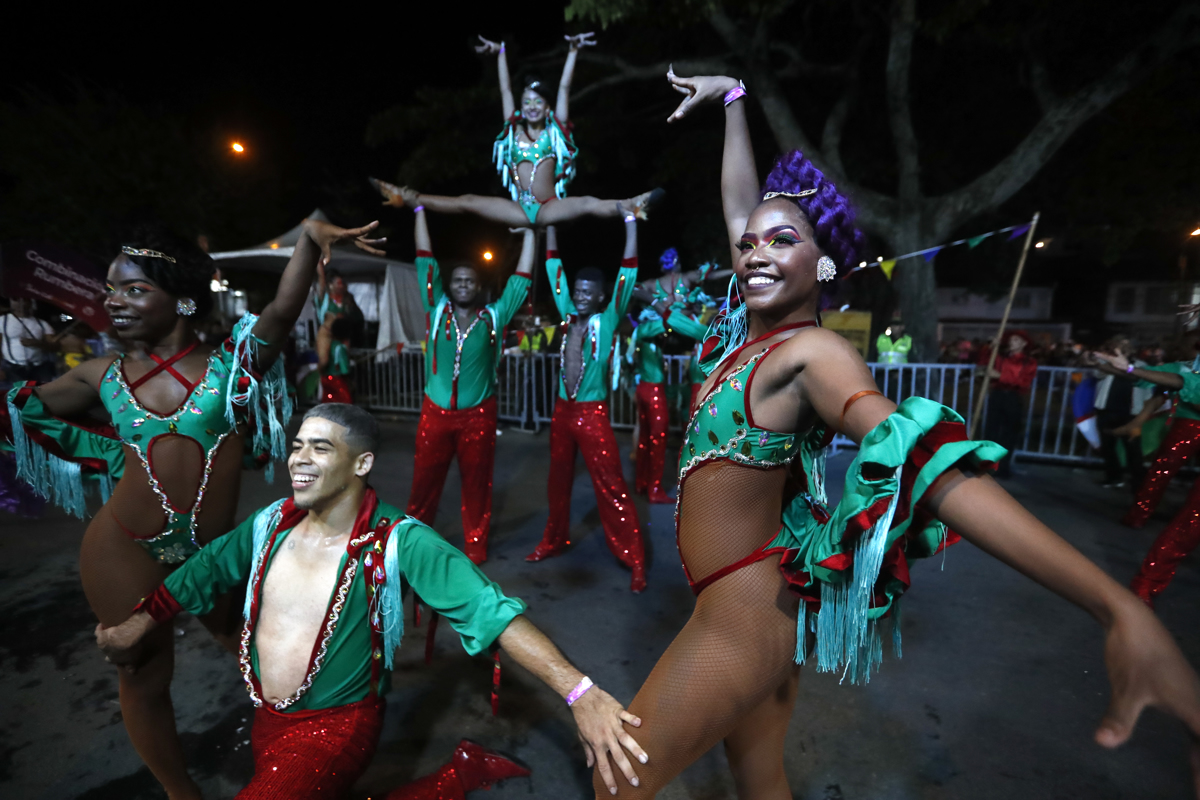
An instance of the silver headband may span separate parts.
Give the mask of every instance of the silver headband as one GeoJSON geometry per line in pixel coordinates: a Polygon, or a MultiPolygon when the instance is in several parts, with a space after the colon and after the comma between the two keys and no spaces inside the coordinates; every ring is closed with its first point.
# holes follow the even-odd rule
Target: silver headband
{"type": "Polygon", "coordinates": [[[787,192],[778,192],[774,191],[765,193],[762,198],[762,203],[776,197],[800,198],[812,195],[817,192],[817,188],[812,188],[797,193],[787,192]]]}
{"type": "Polygon", "coordinates": [[[170,263],[176,263],[175,259],[161,252],[148,249],[138,249],[127,246],[122,246],[121,250],[125,254],[133,256],[139,256],[157,258],[163,259],[170,263]]]}

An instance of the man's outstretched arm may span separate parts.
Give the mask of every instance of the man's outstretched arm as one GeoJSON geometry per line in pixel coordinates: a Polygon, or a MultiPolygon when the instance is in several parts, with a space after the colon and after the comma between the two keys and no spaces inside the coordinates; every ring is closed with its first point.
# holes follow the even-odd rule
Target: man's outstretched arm
{"type": "MultiPolygon", "coordinates": [[[[641,724],[640,719],[630,713],[610,695],[597,686],[592,686],[571,705],[581,740],[587,755],[589,768],[596,764],[610,793],[617,794],[617,785],[608,758],[609,754],[629,782],[636,787],[640,782],[624,750],[628,750],[642,763],[647,763],[648,757],[638,744],[624,729],[622,721],[636,727],[641,724]]],[[[514,618],[498,639],[500,646],[519,664],[565,699],[585,678],[584,674],[571,665],[550,639],[522,615],[514,618]]]]}

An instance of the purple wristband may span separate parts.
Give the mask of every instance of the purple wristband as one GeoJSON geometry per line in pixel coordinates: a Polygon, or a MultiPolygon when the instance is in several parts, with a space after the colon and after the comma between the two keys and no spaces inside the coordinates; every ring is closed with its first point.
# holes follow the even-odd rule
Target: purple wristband
{"type": "Polygon", "coordinates": [[[724,105],[727,106],[735,100],[746,95],[746,91],[743,85],[739,84],[740,85],[730,90],[724,97],[724,105]]]}
{"type": "Polygon", "coordinates": [[[416,205],[412,210],[414,214],[418,213],[424,210],[424,205],[416,205]]]}
{"type": "Polygon", "coordinates": [[[595,685],[586,675],[574,688],[569,694],[566,699],[567,706],[571,706],[591,688],[595,685]]]}
{"type": "Polygon", "coordinates": [[[1131,375],[1135,371],[1136,367],[1135,365],[1131,363],[1127,366],[1126,373],[1131,375]]]}

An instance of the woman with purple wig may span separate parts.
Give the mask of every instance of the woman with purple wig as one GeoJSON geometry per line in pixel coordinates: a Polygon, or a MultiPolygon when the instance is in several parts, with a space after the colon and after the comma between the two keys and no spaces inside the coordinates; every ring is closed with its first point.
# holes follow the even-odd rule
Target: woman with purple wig
{"type": "MultiPolygon", "coordinates": [[[[759,188],[739,81],[726,77],[669,77],[686,98],[669,119],[679,121],[697,104],[724,99],[726,124],[721,196],[735,265],[728,307],[709,329],[701,366],[708,375],[682,445],[677,506],[677,544],[697,601],[692,617],[662,657],[628,709],[642,720],[636,737],[649,756],[634,785],[620,787],[621,797],[652,797],[691,762],[722,740],[740,798],[791,798],[783,766],[783,746],[797,692],[799,665],[809,660],[854,682],[865,682],[881,662],[883,618],[891,617],[894,643],[899,646],[898,602],[910,582],[908,561],[937,552],[961,536],[1091,613],[1104,626],[1113,700],[1095,738],[1110,748],[1127,739],[1143,707],[1154,705],[1185,720],[1195,738],[1200,732],[1200,681],[1164,628],[1141,602],[1030,514],[984,473],[1005,451],[989,441],[970,441],[956,412],[921,397],[908,398],[898,407],[879,392],[858,352],[836,333],[820,328],[817,317],[822,290],[857,259],[863,240],[846,197],[799,151],[783,155],[759,188]],[[838,505],[828,505],[823,484],[825,445],[840,431],[860,444],[838,505]]],[[[593,784],[598,797],[608,795],[598,770],[593,784]]]]}

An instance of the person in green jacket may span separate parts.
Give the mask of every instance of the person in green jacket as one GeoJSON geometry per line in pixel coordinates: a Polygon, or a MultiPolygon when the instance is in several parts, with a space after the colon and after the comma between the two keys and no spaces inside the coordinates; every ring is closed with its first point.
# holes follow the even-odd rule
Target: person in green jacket
{"type": "Polygon", "coordinates": [[[608,398],[612,377],[618,374],[619,355],[617,345],[618,327],[632,296],[637,276],[637,219],[632,213],[624,217],[626,240],[624,256],[611,300],[607,296],[603,273],[591,266],[577,272],[571,292],[558,255],[555,228],[547,228],[547,270],[562,323],[558,391],[551,422],[551,462],[548,487],[549,517],[541,542],[526,561],[538,561],[562,553],[569,543],[570,505],[576,450],[581,450],[593,483],[600,517],[609,548],[619,561],[632,569],[631,590],[638,593],[645,588],[644,549],[637,513],[623,475],[617,443],[610,424],[608,398]]]}
{"type": "Polygon", "coordinates": [[[878,363],[896,365],[908,364],[908,354],[913,346],[912,338],[906,334],[903,322],[896,320],[877,338],[876,346],[878,363]]]}
{"type": "Polygon", "coordinates": [[[414,478],[406,513],[429,524],[434,521],[451,460],[457,455],[461,480],[461,510],[465,552],[476,565],[486,561],[491,512],[497,413],[496,389],[498,368],[503,349],[504,329],[526,300],[533,264],[535,241],[533,230],[526,228],[520,261],[498,301],[485,305],[480,303],[480,278],[474,268],[463,264],[452,268],[448,293],[443,287],[438,263],[434,257],[423,207],[415,208],[416,263],[422,303],[429,319],[425,347],[425,395],[417,433],[414,478]]]}
{"type": "MultiPolygon", "coordinates": [[[[324,404],[309,410],[292,442],[288,465],[293,495],[257,511],[237,528],[203,548],[138,604],[126,621],[112,627],[96,626],[96,640],[108,659],[130,672],[139,668],[139,644],[148,633],[183,611],[201,615],[212,609],[221,594],[245,586],[244,625],[240,641],[240,670],[256,711],[251,737],[256,772],[238,798],[343,797],[368,765],[378,744],[394,655],[403,635],[403,596],[409,586],[449,621],[469,654],[493,653],[498,647],[569,701],[590,763],[612,756],[629,781],[637,781],[624,749],[640,759],[644,754],[620,723],[641,723],[567,661],[552,642],[524,616],[525,602],[507,596],[466,557],[425,524],[380,501],[368,482],[379,443],[379,426],[366,410],[346,404],[324,404]]],[[[449,800],[498,779],[529,774],[523,767],[465,741],[451,763],[388,796],[394,800],[449,800]]]]}

